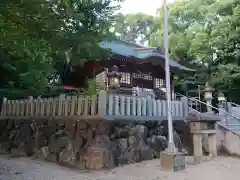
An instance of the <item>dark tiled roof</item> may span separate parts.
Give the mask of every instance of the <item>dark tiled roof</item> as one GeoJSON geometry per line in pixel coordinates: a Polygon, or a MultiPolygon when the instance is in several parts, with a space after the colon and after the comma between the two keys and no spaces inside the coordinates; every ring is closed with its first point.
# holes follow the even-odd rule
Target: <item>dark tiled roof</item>
{"type": "MultiPolygon", "coordinates": [[[[159,64],[164,64],[164,62],[163,62],[165,58],[163,54],[156,48],[145,47],[140,45],[134,44],[128,42],[117,40],[112,40],[110,41],[102,41],[100,44],[101,47],[105,49],[109,49],[114,53],[123,56],[130,57],[134,57],[137,59],[150,59],[155,58],[153,59],[159,59],[159,64]]],[[[176,69],[186,71],[195,71],[195,70],[188,68],[182,65],[175,61],[171,60],[169,60],[169,63],[170,67],[176,69]]],[[[156,60],[155,61],[156,64],[156,60]]]]}

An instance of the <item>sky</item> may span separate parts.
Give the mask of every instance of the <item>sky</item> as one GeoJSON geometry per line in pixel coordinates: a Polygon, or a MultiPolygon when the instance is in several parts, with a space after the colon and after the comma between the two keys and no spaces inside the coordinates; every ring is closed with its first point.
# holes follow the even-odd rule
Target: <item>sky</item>
{"type": "MultiPolygon", "coordinates": [[[[125,1],[122,5],[122,7],[120,11],[121,12],[124,14],[133,13],[141,12],[152,15],[155,15],[158,8],[162,6],[163,0],[125,0],[125,1]]],[[[170,3],[176,1],[174,0],[167,0],[169,4],[170,3]]]]}

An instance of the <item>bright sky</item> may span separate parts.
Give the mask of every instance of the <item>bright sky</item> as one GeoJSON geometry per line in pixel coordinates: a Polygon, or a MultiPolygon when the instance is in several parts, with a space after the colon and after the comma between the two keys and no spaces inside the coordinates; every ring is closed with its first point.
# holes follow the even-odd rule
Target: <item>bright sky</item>
{"type": "MultiPolygon", "coordinates": [[[[155,15],[158,8],[162,6],[163,0],[125,0],[125,1],[122,5],[122,9],[120,11],[124,14],[133,13],[142,12],[148,14],[155,15]]],[[[169,4],[170,3],[176,1],[174,0],[167,0],[169,4]]]]}

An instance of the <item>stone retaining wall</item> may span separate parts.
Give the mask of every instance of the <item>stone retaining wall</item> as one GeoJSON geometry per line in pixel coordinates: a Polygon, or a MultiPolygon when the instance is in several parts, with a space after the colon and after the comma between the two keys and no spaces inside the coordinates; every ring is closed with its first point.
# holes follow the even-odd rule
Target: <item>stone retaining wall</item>
{"type": "Polygon", "coordinates": [[[167,146],[166,138],[163,135],[165,130],[156,122],[134,123],[122,123],[120,122],[114,123],[99,121],[92,121],[82,120],[80,121],[66,120],[0,120],[0,134],[1,150],[10,151],[19,150],[28,156],[34,156],[49,161],[76,167],[80,169],[91,169],[112,168],[119,165],[153,159],[159,156],[159,152],[164,150],[167,146]]]}

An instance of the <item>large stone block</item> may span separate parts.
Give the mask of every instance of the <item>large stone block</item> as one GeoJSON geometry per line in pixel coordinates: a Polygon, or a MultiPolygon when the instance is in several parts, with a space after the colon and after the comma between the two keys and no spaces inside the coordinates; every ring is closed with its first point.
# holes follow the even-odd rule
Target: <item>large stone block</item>
{"type": "Polygon", "coordinates": [[[43,146],[45,147],[41,147],[39,151],[38,157],[41,159],[45,160],[49,155],[50,154],[49,149],[47,146],[43,146]]]}
{"type": "Polygon", "coordinates": [[[118,164],[122,165],[124,164],[128,164],[136,162],[139,158],[138,158],[139,156],[139,152],[134,148],[132,147],[130,147],[122,153],[118,159],[118,164]]]}
{"type": "Polygon", "coordinates": [[[108,133],[109,128],[109,124],[108,123],[103,121],[99,121],[97,124],[96,129],[96,135],[107,135],[108,133]]]}
{"type": "Polygon", "coordinates": [[[76,128],[77,124],[76,120],[66,120],[65,123],[65,132],[64,132],[66,136],[67,136],[71,139],[73,139],[75,137],[77,130],[77,126],[76,128]]]}
{"type": "Polygon", "coordinates": [[[84,170],[82,169],[86,169],[86,157],[85,159],[86,151],[88,150],[84,149],[81,149],[80,151],[76,153],[77,159],[76,165],[75,166],[79,169],[84,170]]]}
{"type": "Polygon", "coordinates": [[[76,134],[76,135],[72,141],[73,147],[73,151],[76,153],[80,152],[81,148],[83,148],[84,142],[82,141],[84,141],[83,137],[78,134],[76,134]]]}
{"type": "Polygon", "coordinates": [[[32,152],[33,148],[39,158],[53,162],[57,162],[74,166],[80,169],[91,169],[112,168],[117,165],[132,163],[155,158],[157,154],[166,148],[166,140],[162,135],[160,125],[156,122],[144,122],[140,123],[122,122],[112,122],[84,120],[75,121],[73,120],[68,120],[67,117],[63,120],[35,120],[18,122],[12,121],[7,121],[3,132],[1,132],[1,137],[5,137],[6,143],[2,140],[1,144],[8,149],[14,148],[25,149],[26,152],[32,152]]]}
{"type": "Polygon", "coordinates": [[[128,126],[126,126],[122,128],[117,127],[113,130],[116,130],[113,132],[116,136],[114,137],[121,138],[128,138],[129,137],[131,132],[131,128],[128,126]]]}
{"type": "Polygon", "coordinates": [[[153,149],[148,146],[142,138],[139,142],[137,147],[136,148],[139,152],[139,159],[136,160],[138,161],[149,160],[153,159],[155,154],[153,149]]]}
{"type": "Polygon", "coordinates": [[[114,163],[113,153],[111,149],[111,142],[108,136],[102,135],[95,137],[95,138],[91,143],[87,150],[85,157],[86,163],[86,168],[90,169],[94,169],[109,168],[113,167],[114,163]]]}
{"type": "Polygon", "coordinates": [[[76,155],[73,150],[72,142],[68,142],[70,143],[59,153],[59,162],[62,163],[70,165],[75,165],[76,163],[76,155]]]}
{"type": "Polygon", "coordinates": [[[84,133],[86,129],[88,129],[89,126],[87,122],[88,121],[81,120],[83,121],[77,121],[77,130],[80,134],[83,130],[84,133]]]}
{"type": "Polygon", "coordinates": [[[161,167],[165,170],[177,171],[184,170],[186,167],[186,162],[185,155],[182,153],[176,153],[162,152],[161,155],[161,167]]]}
{"type": "Polygon", "coordinates": [[[147,144],[153,149],[158,152],[165,150],[167,146],[167,141],[165,137],[164,136],[154,135],[148,138],[147,139],[147,144]]]}

